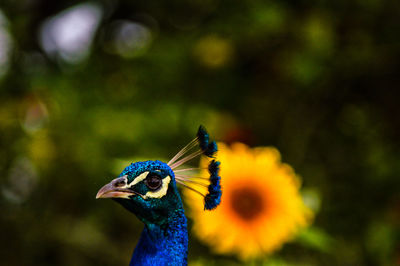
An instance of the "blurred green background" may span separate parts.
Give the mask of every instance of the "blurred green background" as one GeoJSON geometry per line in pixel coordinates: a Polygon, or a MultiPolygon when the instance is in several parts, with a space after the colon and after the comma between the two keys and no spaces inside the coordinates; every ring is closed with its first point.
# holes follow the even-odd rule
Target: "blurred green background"
{"type": "MultiPolygon", "coordinates": [[[[0,7],[0,258],[2,265],[127,265],[143,225],[133,216],[111,201],[95,201],[97,189],[117,175],[128,162],[143,159],[169,159],[193,137],[199,124],[204,124],[217,140],[228,142],[240,141],[252,146],[276,146],[282,154],[283,161],[290,164],[302,178],[304,199],[317,212],[313,226],[273,255],[265,264],[314,265],[400,265],[400,110],[399,106],[400,62],[400,2],[395,0],[281,1],[258,0],[246,1],[209,0],[179,1],[133,1],[103,0],[94,2],[29,0],[1,0],[0,7]]],[[[232,256],[217,256],[205,245],[190,237],[189,264],[236,265],[245,264],[232,256]]]]}

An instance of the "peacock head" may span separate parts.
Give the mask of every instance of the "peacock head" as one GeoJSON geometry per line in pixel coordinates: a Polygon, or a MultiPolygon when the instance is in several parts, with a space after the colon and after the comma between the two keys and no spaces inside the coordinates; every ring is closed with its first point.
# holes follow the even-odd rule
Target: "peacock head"
{"type": "Polygon", "coordinates": [[[135,162],[126,167],[117,178],[104,186],[98,191],[96,198],[112,198],[134,214],[146,224],[163,224],[178,211],[183,209],[180,195],[177,187],[177,183],[184,187],[197,192],[204,197],[204,209],[211,210],[215,208],[219,205],[221,196],[221,191],[219,171],[219,162],[215,160],[211,160],[208,167],[209,173],[209,177],[199,177],[192,174],[198,168],[181,168],[186,162],[198,156],[203,154],[208,157],[213,157],[217,150],[217,145],[215,141],[209,142],[209,136],[204,127],[200,126],[196,138],[186,146],[167,163],[156,160],[152,161],[135,162]],[[204,195],[196,189],[195,185],[200,186],[207,186],[209,192],[204,195]],[[199,149],[187,155],[192,150],[197,146],[199,149]]]}

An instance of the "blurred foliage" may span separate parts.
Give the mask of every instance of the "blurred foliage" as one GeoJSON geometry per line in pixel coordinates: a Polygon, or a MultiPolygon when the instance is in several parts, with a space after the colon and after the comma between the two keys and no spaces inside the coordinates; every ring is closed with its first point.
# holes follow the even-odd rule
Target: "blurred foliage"
{"type": "MultiPolygon", "coordinates": [[[[199,124],[205,124],[217,139],[226,142],[241,141],[254,146],[277,146],[284,160],[294,167],[311,193],[305,193],[306,201],[319,210],[313,227],[263,263],[268,265],[393,265],[400,262],[400,152],[400,124],[399,91],[400,47],[399,26],[400,2],[392,0],[314,1],[232,1],[218,0],[170,2],[101,0],[96,2],[28,0],[17,1],[1,0],[0,7],[0,204],[2,214],[0,220],[1,240],[0,257],[4,265],[126,265],[142,228],[138,220],[111,201],[94,201],[96,191],[126,164],[137,159],[168,159],[193,136],[199,124]]],[[[191,236],[188,261],[193,265],[240,265],[233,257],[219,257],[191,236]]]]}

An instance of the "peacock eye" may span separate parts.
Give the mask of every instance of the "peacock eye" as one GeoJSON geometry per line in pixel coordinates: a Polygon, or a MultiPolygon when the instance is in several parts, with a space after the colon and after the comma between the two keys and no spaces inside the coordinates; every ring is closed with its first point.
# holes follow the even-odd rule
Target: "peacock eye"
{"type": "Polygon", "coordinates": [[[145,183],[150,190],[154,191],[160,188],[162,184],[162,180],[160,176],[156,175],[157,174],[150,173],[146,178],[145,183]]]}

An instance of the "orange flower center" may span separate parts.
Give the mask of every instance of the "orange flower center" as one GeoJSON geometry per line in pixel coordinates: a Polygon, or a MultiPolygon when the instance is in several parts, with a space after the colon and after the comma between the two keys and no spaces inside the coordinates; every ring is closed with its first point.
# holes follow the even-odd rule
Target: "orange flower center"
{"type": "Polygon", "coordinates": [[[242,187],[232,191],[231,196],[231,205],[236,214],[242,219],[247,221],[252,220],[262,213],[265,207],[265,205],[263,201],[263,197],[257,189],[253,187],[242,187]]]}

